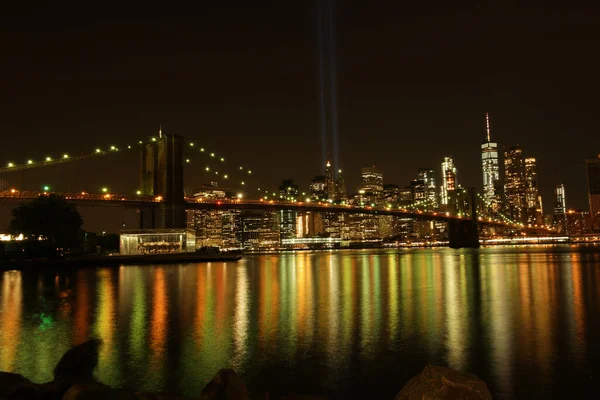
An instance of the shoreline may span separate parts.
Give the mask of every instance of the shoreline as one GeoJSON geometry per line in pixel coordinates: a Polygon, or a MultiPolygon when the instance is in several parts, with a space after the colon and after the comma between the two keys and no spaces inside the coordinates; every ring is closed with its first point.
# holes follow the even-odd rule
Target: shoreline
{"type": "Polygon", "coordinates": [[[61,267],[85,267],[104,266],[127,265],[168,264],[183,262],[238,262],[243,256],[238,253],[217,253],[213,254],[201,253],[168,253],[170,254],[138,255],[93,256],[76,257],[64,259],[52,260],[48,259],[16,261],[0,262],[0,269],[3,270],[25,269],[29,268],[50,267],[56,266],[61,267]]]}

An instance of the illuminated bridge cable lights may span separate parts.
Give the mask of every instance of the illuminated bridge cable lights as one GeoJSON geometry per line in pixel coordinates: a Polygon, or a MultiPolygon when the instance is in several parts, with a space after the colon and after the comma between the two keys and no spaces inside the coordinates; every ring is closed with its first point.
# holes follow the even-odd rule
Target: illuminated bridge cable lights
{"type": "MultiPolygon", "coordinates": [[[[105,151],[100,147],[95,148],[92,152],[76,156],[72,156],[71,154],[65,152],[58,156],[54,157],[51,155],[42,158],[37,161],[33,158],[28,158],[24,163],[20,164],[10,161],[4,168],[0,167],[0,172],[17,171],[24,169],[27,169],[39,167],[46,167],[52,165],[68,162],[78,161],[93,156],[95,156],[118,152],[124,147],[130,150],[134,147],[130,145],[121,147],[114,145],[109,145],[105,151]]],[[[138,144],[143,144],[143,142],[139,140],[138,144]]]]}

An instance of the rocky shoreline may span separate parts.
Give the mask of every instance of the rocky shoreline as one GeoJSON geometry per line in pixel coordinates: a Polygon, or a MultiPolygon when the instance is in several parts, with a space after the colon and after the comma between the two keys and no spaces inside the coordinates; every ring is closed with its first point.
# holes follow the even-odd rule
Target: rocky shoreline
{"type": "MultiPolygon", "coordinates": [[[[326,396],[292,394],[273,396],[268,393],[249,393],[242,378],[233,369],[221,369],[196,397],[188,398],[174,394],[164,393],[147,393],[113,388],[94,380],[93,372],[98,362],[98,350],[102,343],[97,338],[69,349],[61,358],[54,370],[54,380],[47,383],[37,384],[18,374],[4,372],[0,372],[0,400],[14,400],[28,399],[41,400],[94,400],[99,399],[122,400],[183,400],[187,399],[206,400],[327,400],[326,396]]],[[[488,400],[492,398],[486,384],[474,375],[457,371],[444,367],[427,365],[421,373],[409,380],[393,400],[454,399],[488,400]]]]}

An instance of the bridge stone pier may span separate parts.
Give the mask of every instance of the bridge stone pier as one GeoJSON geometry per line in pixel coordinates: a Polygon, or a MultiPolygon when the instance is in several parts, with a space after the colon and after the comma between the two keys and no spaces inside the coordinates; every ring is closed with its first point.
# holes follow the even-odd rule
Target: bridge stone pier
{"type": "Polygon", "coordinates": [[[186,227],[186,219],[183,180],[183,137],[178,135],[161,135],[157,138],[143,145],[141,149],[140,188],[142,195],[159,197],[163,197],[158,206],[154,205],[147,208],[138,209],[139,229],[177,229],[186,227]]]}
{"type": "Polygon", "coordinates": [[[480,246],[478,230],[478,219],[476,207],[476,193],[474,188],[468,188],[466,191],[465,196],[459,200],[461,211],[466,211],[470,215],[470,219],[460,220],[449,220],[448,223],[449,247],[454,248],[479,248],[480,246]]]}

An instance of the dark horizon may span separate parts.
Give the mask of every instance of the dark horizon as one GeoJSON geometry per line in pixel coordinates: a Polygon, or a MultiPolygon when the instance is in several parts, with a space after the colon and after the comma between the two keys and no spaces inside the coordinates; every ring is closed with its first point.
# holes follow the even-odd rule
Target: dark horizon
{"type": "MultiPolygon", "coordinates": [[[[214,5],[188,11],[126,8],[74,15],[78,10],[55,4],[44,7],[6,10],[1,26],[5,62],[0,67],[4,90],[0,126],[5,135],[0,162],[19,161],[62,151],[81,153],[101,145],[130,143],[157,133],[160,124],[165,132],[180,134],[220,153],[237,164],[251,166],[259,183],[275,188],[284,178],[293,178],[305,191],[313,176],[323,174],[323,147],[331,148],[334,133],[327,127],[328,146],[321,143],[319,48],[316,2],[298,5],[257,2],[251,8],[233,0],[228,7],[214,5]]],[[[592,50],[599,33],[597,9],[487,5],[430,11],[399,6],[335,2],[335,53],[326,55],[335,62],[335,109],[339,142],[339,162],[351,192],[357,189],[361,167],[372,164],[383,170],[385,182],[406,186],[421,167],[431,167],[438,175],[443,156],[453,155],[461,185],[482,188],[480,145],[485,138],[485,111],[490,113],[492,138],[501,147],[520,144],[526,157],[536,157],[545,214],[553,208],[555,184],[565,183],[568,208],[588,209],[584,160],[600,152],[597,115],[598,57],[592,50]]],[[[105,166],[105,173],[114,179],[120,176],[118,163],[105,166]]]]}

